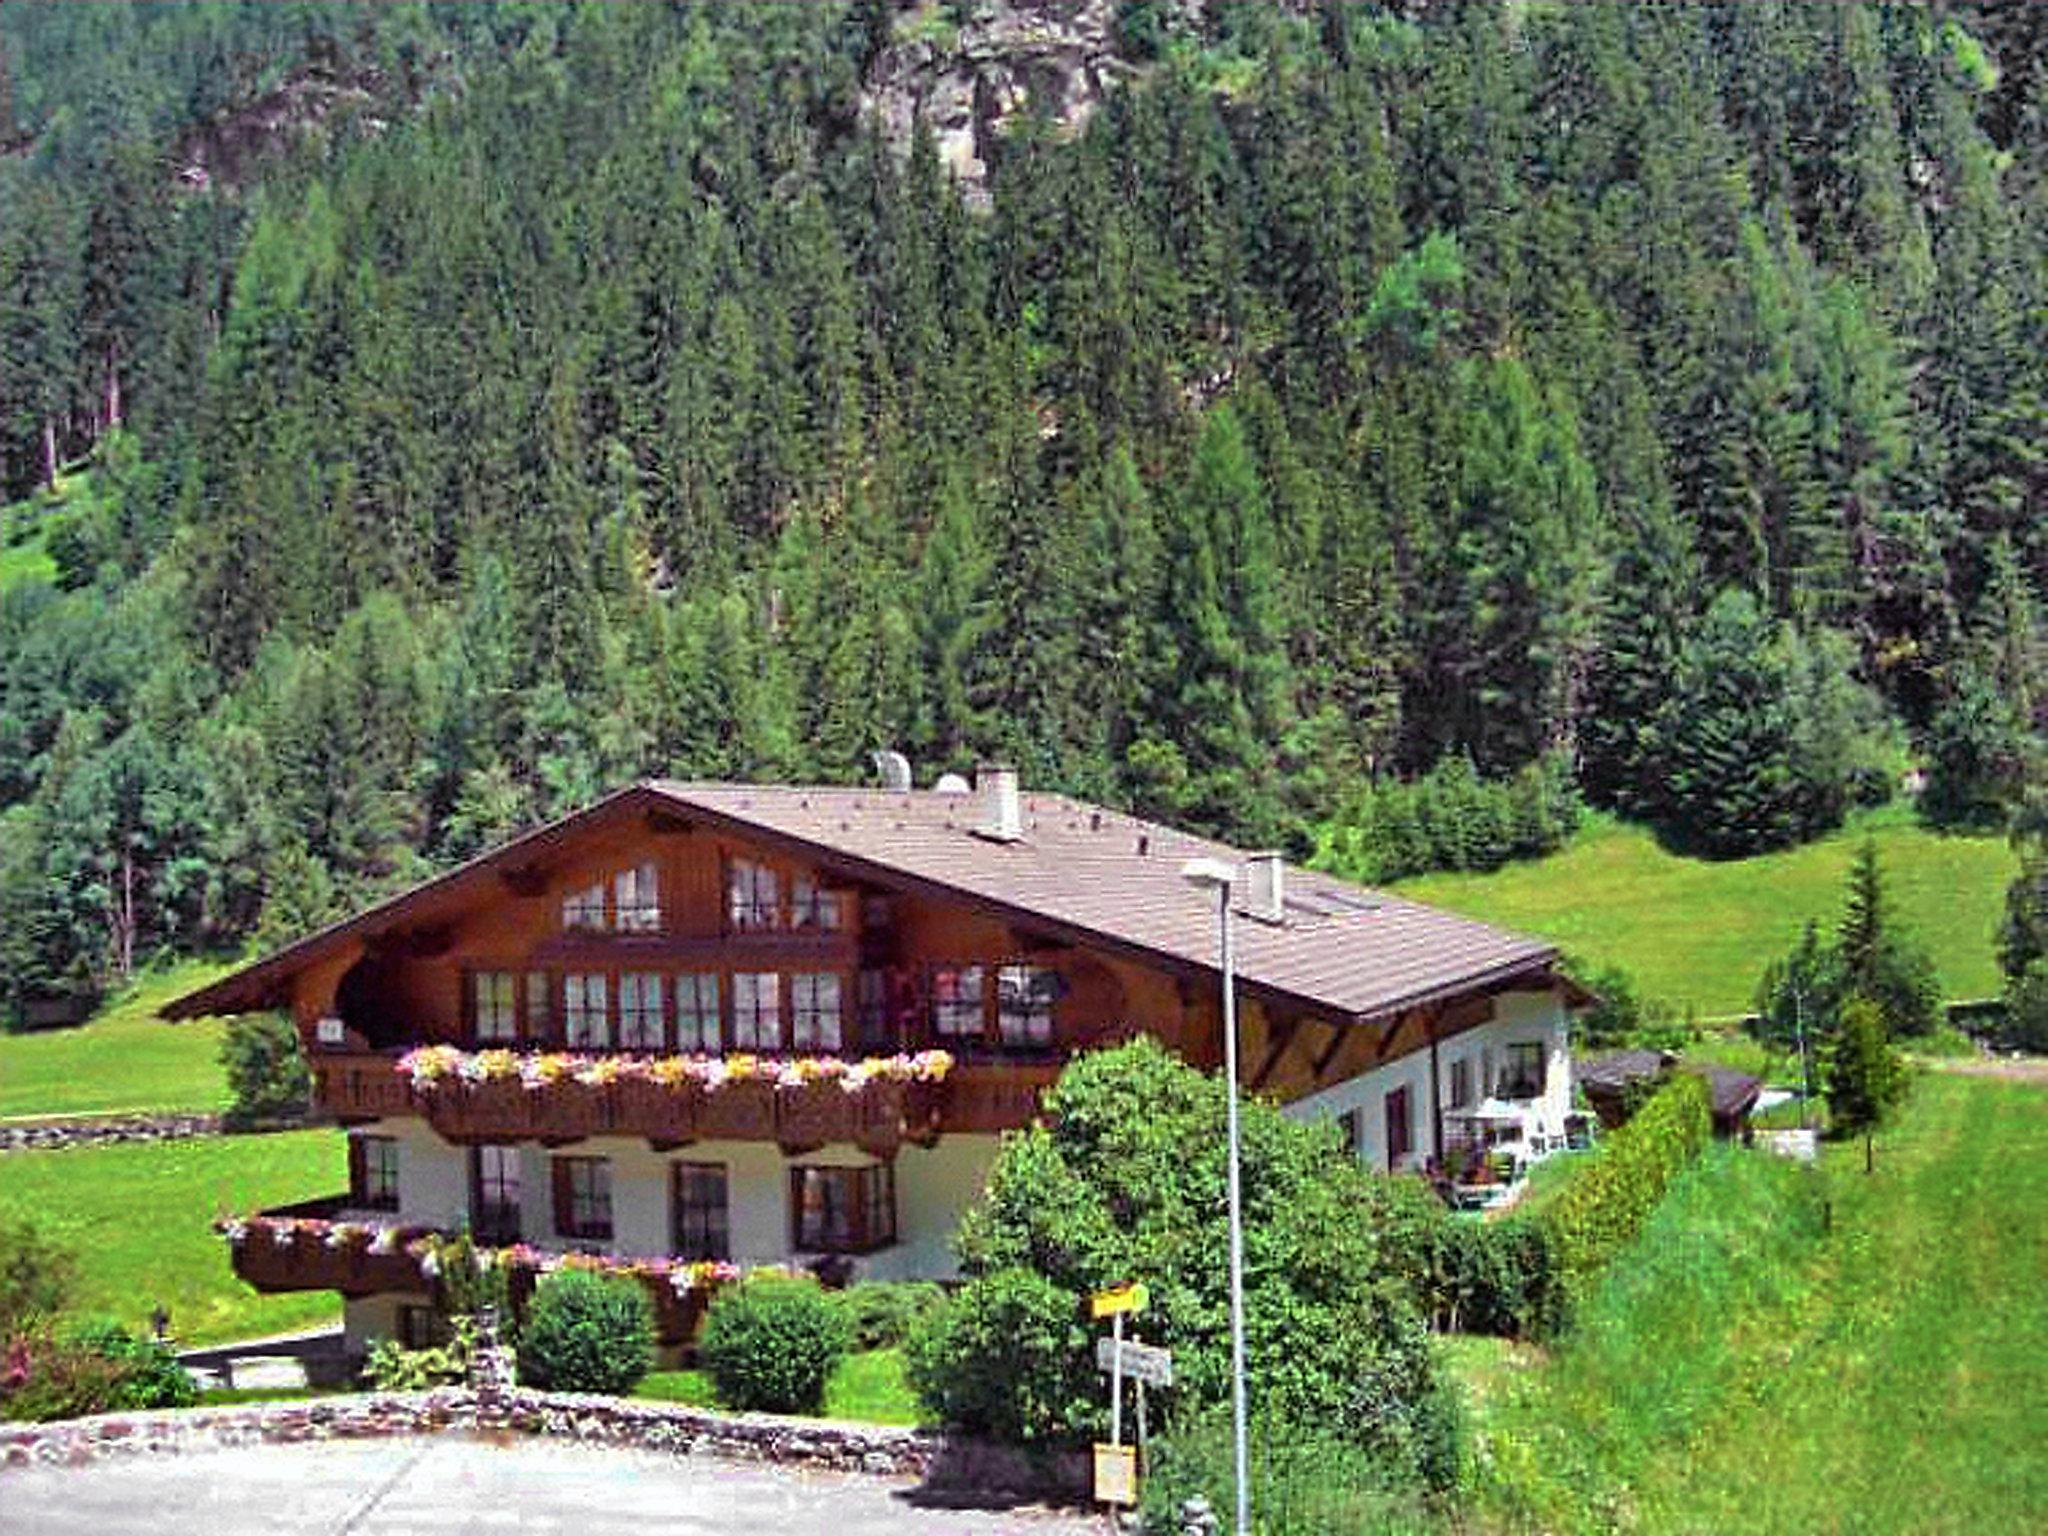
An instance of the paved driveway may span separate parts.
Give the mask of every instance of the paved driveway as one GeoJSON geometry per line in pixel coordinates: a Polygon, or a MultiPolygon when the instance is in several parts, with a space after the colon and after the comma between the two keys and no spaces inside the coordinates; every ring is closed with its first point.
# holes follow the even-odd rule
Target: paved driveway
{"type": "Polygon", "coordinates": [[[118,1536],[174,1530],[193,1536],[464,1536],[528,1536],[532,1533],[660,1532],[667,1536],[897,1536],[1069,1536],[1106,1529],[1099,1520],[1038,1510],[995,1512],[923,1508],[906,1500],[904,1487],[876,1478],[600,1449],[537,1439],[495,1445],[458,1436],[252,1448],[0,1474],[0,1531],[9,1536],[118,1536]]]}

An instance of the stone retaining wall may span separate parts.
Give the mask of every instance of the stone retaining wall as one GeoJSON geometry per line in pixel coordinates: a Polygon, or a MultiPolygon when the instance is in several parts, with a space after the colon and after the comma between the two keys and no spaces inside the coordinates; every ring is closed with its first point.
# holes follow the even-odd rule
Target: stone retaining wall
{"type": "Polygon", "coordinates": [[[210,1114],[130,1115],[65,1118],[0,1124],[0,1152],[62,1149],[101,1144],[151,1142],[219,1135],[222,1131],[221,1117],[210,1114]]]}
{"type": "Polygon", "coordinates": [[[44,1424],[0,1425],[0,1468],[82,1464],[117,1456],[203,1452],[221,1448],[451,1432],[533,1434],[651,1452],[706,1455],[901,1477],[922,1477],[937,1464],[945,1445],[943,1437],[916,1430],[799,1420],[763,1415],[724,1415],[678,1405],[618,1398],[518,1390],[481,1395],[464,1387],[417,1393],[369,1394],[286,1402],[103,1415],[44,1424]]]}

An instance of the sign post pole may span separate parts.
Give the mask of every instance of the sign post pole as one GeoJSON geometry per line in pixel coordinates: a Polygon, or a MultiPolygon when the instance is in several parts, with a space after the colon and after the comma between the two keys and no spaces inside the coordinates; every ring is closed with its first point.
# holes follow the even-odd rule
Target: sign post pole
{"type": "Polygon", "coordinates": [[[1123,1359],[1123,1330],[1124,1312],[1118,1311],[1112,1317],[1112,1334],[1114,1345],[1112,1377],[1111,1442],[1113,1446],[1121,1446],[1123,1359]]]}

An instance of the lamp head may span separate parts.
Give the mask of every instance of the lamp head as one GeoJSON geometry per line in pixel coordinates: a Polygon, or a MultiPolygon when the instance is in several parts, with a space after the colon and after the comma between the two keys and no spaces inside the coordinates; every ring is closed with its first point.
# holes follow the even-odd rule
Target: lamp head
{"type": "Polygon", "coordinates": [[[1237,869],[1229,862],[1211,857],[1199,857],[1186,861],[1181,870],[1182,877],[1190,883],[1206,890],[1228,890],[1236,883],[1237,869]]]}

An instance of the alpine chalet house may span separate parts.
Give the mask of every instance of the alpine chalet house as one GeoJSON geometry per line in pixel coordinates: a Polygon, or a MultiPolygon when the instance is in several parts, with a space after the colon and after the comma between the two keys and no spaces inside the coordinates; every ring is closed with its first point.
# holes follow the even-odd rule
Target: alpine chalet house
{"type": "Polygon", "coordinates": [[[565,1261],[636,1273],[654,1294],[665,1344],[686,1341],[706,1292],[736,1266],[781,1261],[885,1278],[947,1275],[955,1223],[977,1195],[1003,1131],[1027,1125],[1068,1057],[1146,1031],[1206,1070],[1222,1063],[1217,897],[1182,876],[1197,856],[1239,866],[1234,923],[1243,1086],[1304,1117],[1332,1116],[1357,1156],[1380,1168],[1437,1168],[1508,1133],[1525,1158],[1561,1143],[1570,1096],[1566,1020],[1575,996],[1550,947],[1475,922],[1057,795],[1020,793],[1013,771],[994,769],[929,790],[642,782],[168,1004],[169,1019],[285,1009],[296,1022],[314,1073],[316,1108],[348,1129],[349,1191],[310,1205],[222,1222],[238,1273],[259,1288],[343,1291],[349,1340],[422,1337],[443,1236],[465,1229],[521,1284],[565,1261]]]}

